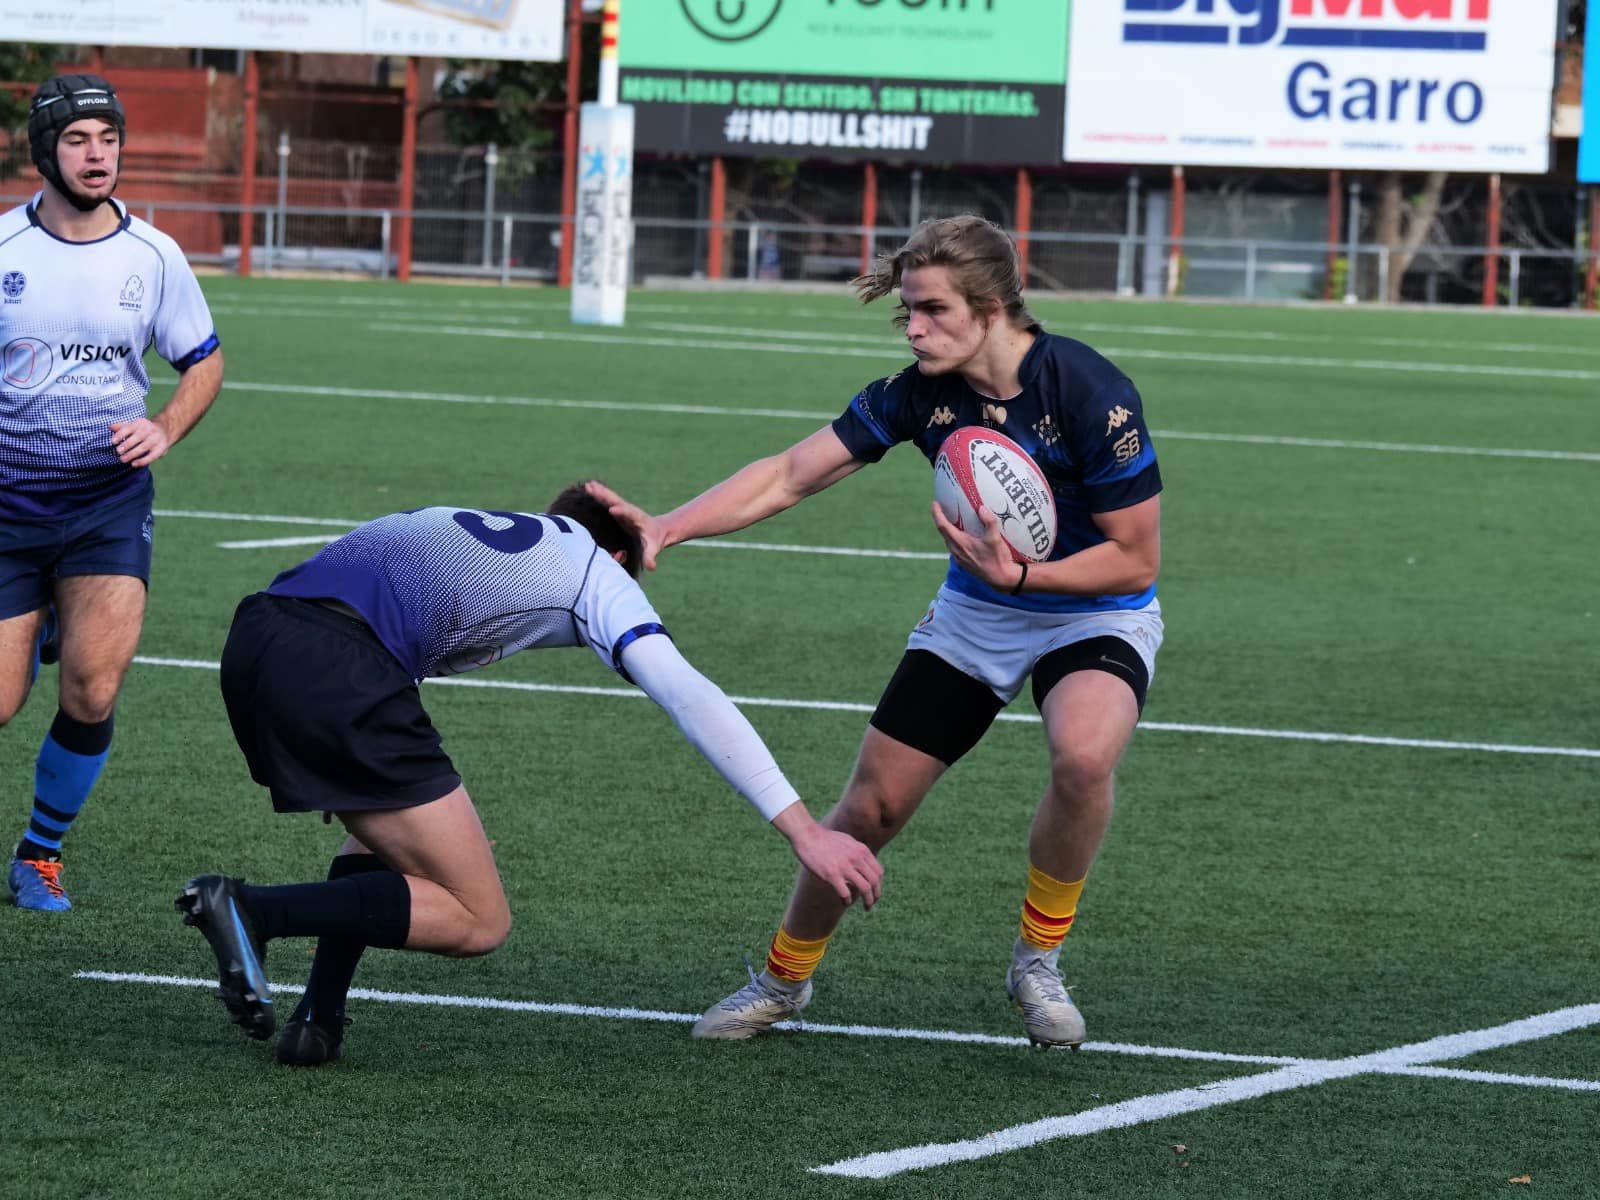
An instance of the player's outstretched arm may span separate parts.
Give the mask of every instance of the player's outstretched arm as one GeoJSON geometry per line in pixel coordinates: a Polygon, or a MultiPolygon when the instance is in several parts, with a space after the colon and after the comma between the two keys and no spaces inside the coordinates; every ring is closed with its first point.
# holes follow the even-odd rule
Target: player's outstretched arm
{"type": "Polygon", "coordinates": [[[678,508],[661,516],[651,516],[601,484],[590,484],[590,494],[607,503],[616,519],[637,530],[646,543],[645,563],[652,568],[657,554],[670,546],[692,539],[730,533],[761,521],[834,484],[865,464],[852,455],[829,425],[781,453],[755,461],[678,508]]]}
{"type": "Polygon", "coordinates": [[[882,892],[882,868],[869,848],[851,836],[825,827],[812,818],[753,727],[716,685],[689,665],[666,635],[652,634],[631,642],[623,652],[623,665],[642,689],[671,716],[685,736],[718,772],[788,839],[796,856],[807,870],[827,883],[846,904],[858,898],[870,908],[882,892]]]}

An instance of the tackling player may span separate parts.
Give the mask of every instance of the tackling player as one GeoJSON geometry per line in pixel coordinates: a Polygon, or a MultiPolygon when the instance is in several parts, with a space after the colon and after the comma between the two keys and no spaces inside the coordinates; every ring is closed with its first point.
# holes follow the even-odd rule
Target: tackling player
{"type": "Polygon", "coordinates": [[[276,1025],[263,968],[265,943],[274,938],[310,936],[319,939],[308,987],[276,1046],[280,1063],[316,1066],[341,1057],[346,995],[365,946],[399,948],[460,956],[488,954],[506,939],[511,919],[489,841],[418,695],[420,679],[474,670],[525,649],[586,646],[667,710],[692,745],[787,838],[806,871],[845,908],[857,897],[870,907],[881,892],[881,868],[866,845],[814,822],[753,728],[719,689],[684,661],[637,583],[639,541],[578,483],[561,493],[543,515],[436,507],[395,514],[358,527],[240,604],[222,656],[221,683],[230,721],[254,779],[268,788],[278,812],[320,811],[337,815],[349,834],[324,882],[261,888],[221,874],[192,879],[177,901],[187,923],[200,927],[217,956],[222,997],[234,1019],[254,1038],[268,1038],[276,1025]]]}
{"type": "Polygon", "coordinates": [[[113,201],[127,124],[112,85],[95,75],[59,75],[38,87],[27,118],[31,155],[45,185],[28,204],[0,215],[0,725],[21,709],[42,661],[60,660],[58,710],[38,755],[32,814],[7,872],[10,890],[23,908],[60,911],[72,907],[61,882],[61,846],[110,753],[115,702],[141,633],[151,561],[153,485],[149,468],[196,425],[221,390],[222,360],[209,309],[178,245],[113,201]],[[147,417],[149,381],[141,358],[150,345],[180,373],[178,385],[160,413],[147,417]]]}
{"type": "MultiPolygon", "coordinates": [[[[870,720],[852,775],[825,823],[880,849],[901,830],[941,775],[975,745],[1000,711],[1030,679],[1049,747],[1050,778],[1029,833],[1027,886],[1006,986],[1034,1043],[1077,1047],[1086,1038],[1084,1022],[1061,979],[1058,955],[1112,812],[1112,774],[1139,718],[1164,630],[1154,590],[1159,561],[1159,474],[1136,387],[1113,364],[1081,342],[1045,333],[1025,305],[1016,247],[999,227],[971,215],[923,222],[904,245],[855,282],[864,303],[899,290],[899,316],[916,364],[865,387],[836,421],[776,456],[756,461],[671,513],[652,517],[607,489],[593,489],[619,519],[642,534],[646,567],[669,545],[743,529],[825,489],[908,440],[932,463],[950,432],[971,425],[1001,429],[1035,458],[1051,485],[1059,518],[1051,561],[1030,566],[1013,562],[994,515],[983,509],[981,537],[958,530],[933,506],[933,519],[950,550],[949,572],[870,720]]],[[[749,1038],[806,1007],[812,995],[811,977],[847,907],[803,870],[759,976],[706,1012],[693,1030],[696,1037],[749,1038]]]]}

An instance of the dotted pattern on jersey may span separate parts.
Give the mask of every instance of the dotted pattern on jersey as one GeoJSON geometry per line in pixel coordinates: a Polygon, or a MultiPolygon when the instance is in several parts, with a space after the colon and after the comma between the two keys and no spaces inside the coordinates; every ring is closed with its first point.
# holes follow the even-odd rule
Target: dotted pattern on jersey
{"type": "Polygon", "coordinates": [[[0,349],[0,489],[36,492],[91,486],[100,478],[110,482],[127,473],[111,444],[110,424],[145,417],[149,380],[142,362],[143,346],[130,343],[126,329],[107,325],[47,323],[30,325],[25,336],[17,337],[0,349]]]}
{"type": "Polygon", "coordinates": [[[565,533],[550,517],[437,507],[377,519],[329,544],[316,557],[279,577],[268,590],[276,594],[340,599],[357,609],[414,678],[455,674],[486,665],[527,648],[584,645],[574,612],[597,550],[589,533],[570,521],[565,533]],[[542,527],[532,544],[518,550],[495,547],[520,545],[533,535],[532,522],[542,527]]]}

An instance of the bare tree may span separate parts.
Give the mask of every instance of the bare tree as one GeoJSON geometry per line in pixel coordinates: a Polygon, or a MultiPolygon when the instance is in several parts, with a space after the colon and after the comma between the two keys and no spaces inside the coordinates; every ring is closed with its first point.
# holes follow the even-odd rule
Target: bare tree
{"type": "Polygon", "coordinates": [[[1429,172],[1421,192],[1406,194],[1403,174],[1391,171],[1380,176],[1375,224],[1375,240],[1388,249],[1387,294],[1382,298],[1390,302],[1399,301],[1403,278],[1425,241],[1438,234],[1441,205],[1448,173],[1440,171],[1429,172]]]}

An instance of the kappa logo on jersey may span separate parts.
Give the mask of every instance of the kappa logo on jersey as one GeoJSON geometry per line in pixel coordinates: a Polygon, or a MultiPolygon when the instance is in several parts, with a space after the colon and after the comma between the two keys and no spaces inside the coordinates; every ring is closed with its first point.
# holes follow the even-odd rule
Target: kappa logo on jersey
{"type": "Polygon", "coordinates": [[[947,406],[935,408],[928,423],[928,427],[949,425],[956,420],[953,410],[947,406]]]}
{"type": "Polygon", "coordinates": [[[1132,428],[1112,445],[1113,451],[1118,465],[1126,465],[1136,459],[1142,451],[1142,443],[1137,428],[1132,428]]]}
{"type": "Polygon", "coordinates": [[[25,274],[17,269],[5,272],[0,279],[0,292],[3,292],[6,303],[18,303],[26,287],[27,280],[25,274]]]}
{"type": "Polygon", "coordinates": [[[1003,406],[987,403],[983,407],[983,418],[986,423],[1004,425],[1007,415],[1007,409],[1003,406]]]}
{"type": "Polygon", "coordinates": [[[1044,445],[1048,446],[1056,444],[1060,439],[1060,434],[1052,415],[1047,414],[1032,427],[1034,431],[1044,445]]]}
{"type": "Polygon", "coordinates": [[[1107,436],[1124,425],[1132,416],[1131,411],[1120,405],[1113,408],[1108,414],[1108,425],[1106,433],[1107,436]]]}
{"type": "Polygon", "coordinates": [[[54,364],[53,354],[48,344],[35,338],[25,337],[13,340],[0,349],[0,378],[6,386],[23,391],[31,391],[43,385],[51,376],[54,364]]]}
{"type": "Polygon", "coordinates": [[[119,296],[121,307],[129,309],[141,309],[145,293],[145,286],[142,279],[135,273],[129,277],[123,286],[119,296]]]}

